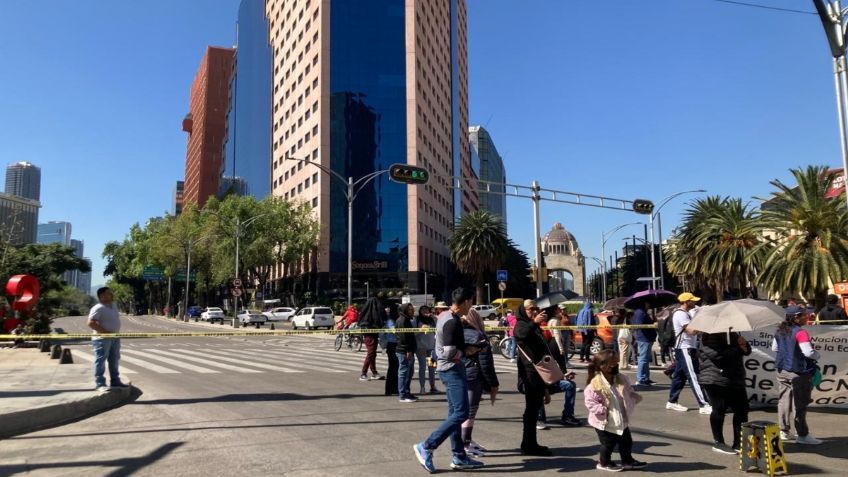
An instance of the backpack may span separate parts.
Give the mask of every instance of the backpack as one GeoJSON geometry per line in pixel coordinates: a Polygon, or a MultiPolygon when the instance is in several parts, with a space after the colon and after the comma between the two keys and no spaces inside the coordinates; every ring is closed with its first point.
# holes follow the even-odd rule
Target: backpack
{"type": "Polygon", "coordinates": [[[661,346],[673,348],[676,344],[678,335],[675,334],[673,322],[673,312],[671,317],[659,321],[657,326],[658,336],[658,341],[661,346]]]}

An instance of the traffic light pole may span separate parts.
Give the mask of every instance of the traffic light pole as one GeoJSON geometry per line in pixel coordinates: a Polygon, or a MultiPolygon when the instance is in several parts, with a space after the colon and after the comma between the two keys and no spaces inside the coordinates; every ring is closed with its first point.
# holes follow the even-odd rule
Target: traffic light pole
{"type": "Polygon", "coordinates": [[[533,181],[531,187],[533,195],[532,197],[534,213],[534,239],[536,270],[536,289],[537,297],[541,296],[543,292],[543,279],[544,267],[542,261],[541,241],[540,222],[540,209],[539,205],[540,199],[540,187],[538,181],[533,181]]]}

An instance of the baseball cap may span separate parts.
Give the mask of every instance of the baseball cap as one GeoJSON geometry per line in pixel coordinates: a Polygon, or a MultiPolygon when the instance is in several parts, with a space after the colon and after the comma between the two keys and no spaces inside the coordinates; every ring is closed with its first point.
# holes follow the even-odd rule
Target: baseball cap
{"type": "Polygon", "coordinates": [[[523,303],[524,308],[527,309],[532,308],[536,308],[537,306],[536,301],[531,299],[526,299],[523,303]]]}
{"type": "Polygon", "coordinates": [[[441,308],[449,308],[444,301],[438,301],[434,306],[434,308],[438,309],[441,308]]]}
{"type": "Polygon", "coordinates": [[[788,316],[795,316],[803,314],[807,312],[807,308],[797,305],[792,305],[785,308],[785,315],[788,316]]]}
{"type": "Polygon", "coordinates": [[[678,301],[681,303],[690,302],[695,302],[700,301],[700,298],[689,292],[683,292],[685,293],[681,293],[678,297],[678,301]]]}

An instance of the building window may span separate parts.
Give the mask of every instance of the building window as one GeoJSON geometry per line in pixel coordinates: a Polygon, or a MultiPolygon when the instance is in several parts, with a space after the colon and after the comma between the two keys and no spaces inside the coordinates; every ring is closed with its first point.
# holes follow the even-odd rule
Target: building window
{"type": "Polygon", "coordinates": [[[317,197],[312,199],[312,206],[313,208],[317,208],[318,206],[318,199],[317,197]]]}

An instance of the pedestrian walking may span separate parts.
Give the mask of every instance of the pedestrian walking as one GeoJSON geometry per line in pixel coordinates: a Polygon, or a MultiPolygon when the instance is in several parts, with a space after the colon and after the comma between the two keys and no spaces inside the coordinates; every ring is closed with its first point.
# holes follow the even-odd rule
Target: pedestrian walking
{"type": "MultiPolygon", "coordinates": [[[[580,362],[584,363],[589,361],[591,357],[591,346],[596,334],[595,328],[578,328],[578,332],[581,334],[582,340],[582,345],[580,351],[580,362]]],[[[576,326],[592,326],[597,325],[597,320],[592,309],[592,304],[588,299],[584,304],[582,309],[578,313],[576,321],[576,326]]]]}
{"type": "Polygon", "coordinates": [[[701,299],[689,292],[684,292],[678,296],[679,308],[674,311],[672,318],[676,340],[674,346],[675,368],[671,378],[671,385],[666,409],[681,412],[687,412],[688,408],[678,403],[680,394],[688,379],[699,408],[699,413],[707,415],[712,414],[712,409],[699,381],[698,331],[689,326],[692,319],[690,312],[701,299]]]}
{"type": "MultiPolygon", "coordinates": [[[[429,376],[429,394],[436,394],[439,392],[435,383],[435,368],[429,365],[428,360],[430,358],[435,347],[435,334],[432,332],[416,333],[416,353],[418,364],[418,376],[420,388],[420,394],[425,394],[425,375],[429,376]]],[[[418,315],[414,323],[414,327],[425,329],[435,329],[435,318],[426,305],[419,308],[418,315]]]]}
{"type": "MultiPolygon", "coordinates": [[[[562,393],[564,397],[563,409],[560,419],[561,424],[568,427],[575,427],[583,424],[574,416],[577,388],[574,382],[575,373],[568,371],[567,357],[564,353],[564,341],[557,342],[556,338],[562,331],[548,328],[558,325],[565,315],[564,311],[557,307],[551,307],[544,310],[545,315],[554,316],[545,324],[540,325],[550,355],[556,361],[564,375],[563,379],[556,383],[548,385],[547,389],[553,401],[553,394],[562,393]]],[[[546,430],[550,428],[547,424],[545,405],[539,408],[536,430],[546,430]]]]}
{"type": "Polygon", "coordinates": [[[738,454],[740,449],[741,425],[748,420],[749,406],[745,380],[746,374],[742,358],[751,354],[751,347],[745,338],[735,332],[725,333],[704,334],[701,338],[699,355],[700,367],[699,379],[705,390],[711,404],[710,425],[713,438],[713,451],[725,454],[738,454]],[[732,427],[732,444],[727,446],[723,433],[724,417],[729,410],[733,412],[732,427]]]}
{"type": "Polygon", "coordinates": [[[821,355],[812,347],[809,333],[802,327],[808,324],[809,314],[805,308],[795,305],[785,309],[786,319],[779,325],[772,344],[772,350],[776,352],[775,365],[778,371],[777,376],[779,393],[778,410],[781,440],[792,440],[791,429],[793,422],[797,433],[796,443],[816,445],[823,442],[810,434],[806,418],[807,408],[811,400],[812,380],[817,368],[816,362],[821,355]]]}
{"type": "Polygon", "coordinates": [[[509,329],[507,331],[507,336],[511,338],[509,342],[509,350],[508,354],[510,358],[511,363],[516,363],[516,340],[514,336],[514,329],[517,322],[517,318],[515,314],[512,310],[507,310],[506,318],[506,323],[509,329]]]}
{"type": "MultiPolygon", "coordinates": [[[[631,330],[636,342],[637,348],[637,385],[642,386],[651,386],[656,383],[650,379],[650,366],[652,359],[652,355],[653,345],[657,338],[657,331],[653,328],[635,328],[631,330]]],[[[650,306],[650,302],[646,302],[643,308],[634,310],[634,314],[632,320],[632,325],[651,325],[656,322],[647,312],[650,306]]]]}
{"type": "Polygon", "coordinates": [[[588,368],[587,386],[584,392],[584,401],[589,413],[589,424],[595,428],[601,447],[596,469],[605,471],[618,472],[624,470],[644,468],[647,464],[632,458],[632,437],[629,427],[635,408],[642,398],[633,388],[627,378],[619,373],[618,356],[611,350],[603,350],[595,354],[588,368]],[[612,461],[612,454],[617,446],[621,459],[621,466],[612,461]]]}
{"type": "MultiPolygon", "coordinates": [[[[363,333],[363,342],[366,348],[366,354],[361,371],[360,381],[381,380],[385,378],[378,373],[376,366],[376,360],[379,337],[379,333],[363,333]],[[368,373],[369,369],[371,373],[370,379],[368,373]]],[[[377,298],[369,298],[366,302],[359,316],[359,327],[368,330],[378,330],[383,328],[385,320],[385,315],[382,306],[377,298]]]]}
{"type": "MultiPolygon", "coordinates": [[[[633,339],[633,334],[630,328],[619,328],[617,336],[617,341],[620,369],[626,370],[630,370],[630,350],[633,339]]],[[[627,310],[623,308],[619,308],[617,312],[618,320],[618,324],[623,325],[630,325],[627,310]]]]}
{"type": "Polygon", "coordinates": [[[130,385],[121,382],[119,368],[121,342],[119,338],[103,338],[100,334],[120,333],[121,323],[118,310],[115,304],[112,290],[108,287],[102,287],[97,290],[98,303],[90,309],[86,325],[93,330],[92,345],[95,357],[93,366],[96,390],[103,392],[118,388],[126,388],[130,385]],[[107,362],[111,386],[107,387],[104,375],[107,362]]]}
{"type": "Polygon", "coordinates": [[[472,436],[476,417],[483,393],[489,393],[491,405],[495,405],[499,385],[490,344],[484,330],[484,324],[482,319],[475,309],[470,309],[463,319],[463,326],[466,349],[475,349],[480,348],[478,352],[471,354],[467,353],[462,357],[465,368],[468,386],[469,416],[467,420],[462,423],[462,438],[465,450],[467,454],[477,457],[482,457],[487,449],[473,440],[472,436]]]}
{"type": "MultiPolygon", "coordinates": [[[[410,388],[412,378],[414,371],[414,365],[415,355],[417,348],[417,342],[415,333],[407,332],[397,333],[396,355],[399,364],[398,371],[398,385],[397,389],[400,402],[408,403],[415,402],[419,399],[411,393],[410,388]]],[[[399,330],[413,328],[414,308],[413,304],[408,304],[399,310],[398,319],[395,326],[399,330]]]]}
{"type": "MultiPolygon", "coordinates": [[[[568,331],[564,330],[549,329],[550,339],[546,338],[551,352],[555,354],[563,370],[568,367],[569,335],[568,331]]],[[[569,326],[569,320],[565,310],[559,307],[552,307],[546,310],[549,317],[547,324],[548,328],[560,326],[569,326]]]]}
{"type": "MultiPolygon", "coordinates": [[[[388,360],[388,368],[386,373],[385,386],[385,396],[391,396],[398,395],[399,371],[399,362],[397,354],[398,335],[392,331],[382,332],[379,339],[381,349],[386,352],[388,360]]],[[[398,318],[398,310],[397,306],[386,307],[386,318],[384,326],[385,330],[394,330],[396,327],[396,322],[398,318]]]]}
{"type": "Polygon", "coordinates": [[[821,322],[825,322],[821,324],[834,325],[843,325],[848,324],[848,316],[843,308],[839,305],[840,297],[834,294],[829,294],[826,299],[826,306],[820,310],[815,321],[816,325],[821,322]]]}
{"type": "Polygon", "coordinates": [[[437,319],[436,341],[437,370],[444,385],[448,406],[448,417],[427,439],[413,446],[417,460],[430,473],[436,472],[432,454],[446,439],[451,438],[452,459],[449,467],[459,470],[472,469],[482,467],[483,463],[470,458],[465,450],[460,427],[469,417],[468,389],[465,368],[461,362],[465,353],[472,354],[478,350],[473,347],[466,346],[461,319],[472,308],[473,290],[460,287],[452,292],[453,303],[448,311],[442,312],[437,319]]]}
{"type": "Polygon", "coordinates": [[[517,370],[519,391],[524,393],[525,401],[525,409],[522,417],[523,425],[522,439],[520,450],[523,455],[542,456],[548,456],[553,455],[548,447],[539,444],[537,438],[537,429],[539,412],[541,407],[550,403],[551,397],[547,385],[537,371],[534,365],[550,353],[549,349],[544,339],[544,335],[540,325],[546,322],[548,316],[537,307],[535,300],[528,299],[518,308],[517,321],[514,332],[518,351],[517,370]]]}

